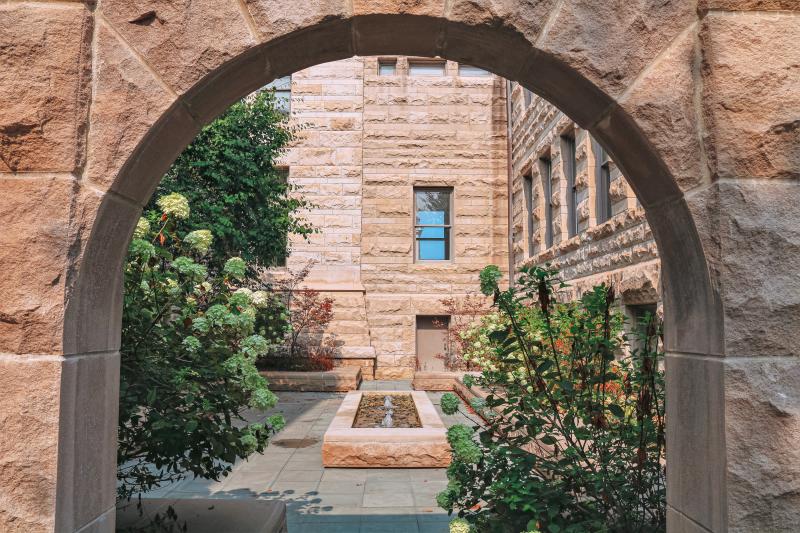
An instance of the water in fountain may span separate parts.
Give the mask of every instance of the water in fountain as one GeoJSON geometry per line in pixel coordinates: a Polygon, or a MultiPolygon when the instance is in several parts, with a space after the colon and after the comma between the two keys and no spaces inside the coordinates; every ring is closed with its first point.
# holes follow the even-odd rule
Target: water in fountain
{"type": "Polygon", "coordinates": [[[393,427],[393,416],[394,412],[392,399],[390,395],[386,395],[384,399],[384,409],[386,410],[386,414],[380,424],[380,427],[389,428],[393,427]]]}

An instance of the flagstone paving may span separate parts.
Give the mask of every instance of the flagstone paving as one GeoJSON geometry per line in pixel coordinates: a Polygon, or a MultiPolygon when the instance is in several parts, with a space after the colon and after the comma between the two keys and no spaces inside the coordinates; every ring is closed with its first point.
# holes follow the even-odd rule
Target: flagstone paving
{"type": "MultiPolygon", "coordinates": [[[[278,412],[282,413],[287,423],[285,429],[275,436],[265,453],[236,464],[231,474],[219,482],[203,480],[186,480],[146,495],[150,497],[191,498],[245,498],[280,499],[286,502],[289,533],[355,533],[359,532],[402,533],[424,533],[447,532],[449,519],[446,513],[436,505],[435,497],[446,485],[445,469],[361,469],[323,468],[321,460],[322,437],[344,397],[344,393],[305,393],[281,392],[278,406],[272,412],[251,412],[248,419],[257,420],[278,412]]],[[[410,382],[396,381],[367,381],[362,384],[362,390],[411,390],[410,382]]],[[[448,416],[442,413],[439,403],[442,393],[430,392],[429,396],[447,425],[458,423],[472,424],[471,420],[460,414],[448,416]]]]}

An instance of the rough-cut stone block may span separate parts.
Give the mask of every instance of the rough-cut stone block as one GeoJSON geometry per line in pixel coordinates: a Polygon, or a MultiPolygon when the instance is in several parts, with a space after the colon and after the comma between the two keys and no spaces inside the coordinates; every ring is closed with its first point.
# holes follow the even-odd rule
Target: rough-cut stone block
{"type": "Polygon", "coordinates": [[[703,104],[708,134],[707,141],[710,161],[716,178],[800,178],[800,66],[800,32],[797,15],[758,13],[727,14],[711,13],[704,20],[701,35],[703,47],[703,104]]]}
{"type": "Polygon", "coordinates": [[[644,2],[625,0],[613,0],[599,3],[593,0],[564,0],[558,13],[551,21],[549,30],[539,43],[541,49],[552,54],[578,71],[610,96],[620,95],[639,73],[682,31],[696,20],[695,5],[690,2],[673,2],[650,4],[644,9],[644,2]]]}
{"type": "Polygon", "coordinates": [[[457,381],[461,380],[466,372],[432,371],[415,371],[412,383],[413,390],[432,391],[454,391],[457,381]]]}
{"type": "Polygon", "coordinates": [[[72,172],[83,164],[86,112],[90,94],[91,41],[92,21],[88,10],[82,4],[64,5],[25,3],[15,3],[0,6],[0,27],[4,28],[0,36],[0,73],[0,170],[29,171],[59,171],[72,172]]]}
{"type": "MultiPolygon", "coordinates": [[[[445,467],[450,464],[451,456],[450,448],[447,442],[445,426],[425,392],[418,391],[410,392],[417,410],[422,428],[352,428],[363,393],[359,391],[354,391],[347,394],[324,436],[322,449],[323,465],[327,467],[390,468],[426,468],[445,467]]],[[[386,392],[376,391],[368,394],[399,394],[396,392],[386,392]]]]}
{"type": "Polygon", "coordinates": [[[62,354],[62,343],[67,270],[70,265],[70,206],[75,200],[76,181],[68,178],[6,178],[0,179],[0,228],[0,262],[3,266],[3,297],[0,301],[0,353],[23,353],[62,354]]]}
{"type": "Polygon", "coordinates": [[[254,19],[258,30],[265,41],[286,35],[292,32],[317,25],[347,18],[350,14],[347,0],[317,0],[313,2],[287,2],[283,0],[244,0],[247,7],[254,19]]]}
{"type": "MultiPolygon", "coordinates": [[[[705,162],[702,156],[703,148],[699,131],[697,111],[694,100],[695,81],[693,75],[695,59],[695,32],[690,30],[684,33],[670,45],[669,49],[663,54],[622,98],[621,105],[632,117],[650,142],[660,148],[660,155],[667,165],[682,190],[688,190],[702,182],[709,169],[702,166],[705,162]]],[[[625,180],[616,180],[623,185],[625,180]]]]}
{"type": "Polygon", "coordinates": [[[257,43],[249,28],[247,20],[237,2],[233,1],[220,2],[215,0],[151,0],[143,4],[126,0],[104,0],[101,5],[102,14],[148,62],[173,89],[180,93],[185,92],[205,76],[257,43]]]}
{"type": "Polygon", "coordinates": [[[91,181],[105,188],[109,188],[123,164],[153,125],[174,101],[174,97],[137,58],[124,43],[120,42],[103,21],[98,24],[96,40],[97,67],[94,76],[94,96],[90,114],[92,126],[89,132],[87,174],[91,181]]]}
{"type": "Polygon", "coordinates": [[[795,219],[800,191],[798,181],[765,180],[740,182],[731,181],[719,183],[687,199],[693,212],[711,271],[715,276],[724,313],[724,354],[730,356],[796,355],[800,336],[800,279],[797,274],[800,269],[800,229],[795,219]]]}
{"type": "Polygon", "coordinates": [[[380,380],[403,380],[412,379],[415,371],[413,367],[391,366],[379,366],[375,371],[375,379],[380,380]]]}
{"type": "Polygon", "coordinates": [[[56,487],[58,460],[60,389],[62,362],[54,358],[21,358],[0,358],[0,428],[0,448],[2,452],[0,456],[0,530],[10,533],[22,533],[55,531],[56,487]]]}
{"type": "Polygon", "coordinates": [[[791,357],[768,359],[725,359],[725,407],[727,462],[728,509],[729,531],[742,533],[755,531],[784,532],[796,531],[800,518],[800,448],[797,444],[800,438],[800,359],[796,354],[791,357]]]}
{"type": "Polygon", "coordinates": [[[270,389],[274,391],[328,392],[347,392],[359,389],[362,379],[362,372],[360,367],[339,367],[329,371],[311,372],[289,371],[262,371],[261,374],[267,379],[270,389]]]}
{"type": "Polygon", "coordinates": [[[702,12],[713,9],[721,10],[742,11],[800,11],[800,4],[795,0],[700,0],[698,4],[698,10],[702,12]]]}

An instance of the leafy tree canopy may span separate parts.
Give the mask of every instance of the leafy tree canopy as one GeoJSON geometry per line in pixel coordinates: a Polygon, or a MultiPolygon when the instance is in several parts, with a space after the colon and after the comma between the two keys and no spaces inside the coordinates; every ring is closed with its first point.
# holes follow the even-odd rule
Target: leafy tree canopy
{"type": "Polygon", "coordinates": [[[220,269],[225,258],[239,256],[253,266],[271,266],[282,264],[288,253],[288,233],[307,235],[314,230],[297,215],[297,211],[308,204],[292,193],[292,186],[287,182],[285,173],[276,166],[276,161],[294,136],[294,131],[288,124],[285,114],[276,108],[274,93],[263,91],[236,103],[221,116],[203,129],[170,168],[145,211],[156,217],[162,211],[154,200],[174,192],[183,195],[191,206],[191,214],[179,230],[180,239],[193,230],[210,230],[214,236],[210,258],[211,268],[220,269]]]}

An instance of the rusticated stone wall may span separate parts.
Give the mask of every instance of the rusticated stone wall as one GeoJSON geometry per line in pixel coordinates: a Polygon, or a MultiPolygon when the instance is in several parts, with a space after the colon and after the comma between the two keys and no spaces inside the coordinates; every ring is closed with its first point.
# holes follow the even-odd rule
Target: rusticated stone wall
{"type": "Polygon", "coordinates": [[[675,0],[671,1],[503,0],[145,0],[55,1],[5,0],[0,7],[0,389],[0,530],[12,532],[113,532],[122,263],[135,222],[164,172],[201,127],[238,99],[278,77],[324,62],[378,54],[439,56],[484,67],[542,94],[602,142],[624,173],[647,214],[661,260],[667,355],[668,532],[795,532],[800,521],[800,391],[800,277],[800,139],[800,8],[796,0],[675,0]]]}
{"type": "Polygon", "coordinates": [[[335,316],[325,333],[335,344],[339,364],[363,366],[365,376],[381,379],[411,378],[417,365],[415,332],[416,316],[445,314],[441,300],[478,292],[478,270],[490,263],[507,269],[507,123],[505,115],[505,81],[496,75],[460,76],[457,62],[445,62],[443,75],[411,76],[408,71],[408,57],[387,56],[381,59],[396,62],[394,75],[378,75],[378,57],[356,58],[314,66],[292,75],[292,120],[300,129],[298,138],[283,160],[289,169],[289,178],[314,206],[305,216],[320,230],[307,240],[294,239],[287,267],[295,270],[314,260],[306,285],[335,299],[335,316]],[[453,248],[451,261],[430,263],[414,261],[413,194],[414,187],[453,187],[453,248]]]}
{"type": "Polygon", "coordinates": [[[611,217],[604,221],[598,215],[598,170],[603,157],[600,147],[590,134],[541,97],[528,92],[518,84],[512,84],[511,98],[512,196],[512,239],[514,264],[550,264],[559,270],[563,279],[570,285],[566,292],[576,296],[600,282],[614,286],[622,306],[660,305],[660,265],[656,243],[642,207],[616,164],[611,159],[609,197],[611,217]],[[575,139],[575,176],[577,233],[571,237],[568,227],[568,203],[567,156],[562,139],[565,135],[575,139]],[[547,171],[542,159],[550,160],[552,220],[552,244],[548,246],[546,238],[545,182],[547,171]],[[527,201],[524,182],[527,176],[531,181],[532,200],[527,201]]]}

